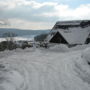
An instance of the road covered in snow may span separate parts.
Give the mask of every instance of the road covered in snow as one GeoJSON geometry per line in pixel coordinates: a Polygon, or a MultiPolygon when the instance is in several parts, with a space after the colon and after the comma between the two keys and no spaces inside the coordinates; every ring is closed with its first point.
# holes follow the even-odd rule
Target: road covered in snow
{"type": "Polygon", "coordinates": [[[77,50],[71,50],[68,48],[64,46],[58,46],[48,49],[38,49],[32,48],[23,50],[17,49],[18,50],[0,52],[0,90],[90,90],[90,49],[89,47],[85,49],[77,50]]]}

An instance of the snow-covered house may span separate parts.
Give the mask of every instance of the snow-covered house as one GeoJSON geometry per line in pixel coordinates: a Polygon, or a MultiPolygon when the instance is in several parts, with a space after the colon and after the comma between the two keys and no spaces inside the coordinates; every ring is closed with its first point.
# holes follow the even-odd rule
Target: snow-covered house
{"type": "Polygon", "coordinates": [[[89,43],[89,40],[87,43],[87,39],[89,35],[90,31],[90,20],[80,20],[76,21],[65,21],[59,22],[61,21],[57,22],[56,23],[50,32],[45,40],[46,42],[55,43],[60,43],[64,44],[75,45],[80,44],[89,43]]]}

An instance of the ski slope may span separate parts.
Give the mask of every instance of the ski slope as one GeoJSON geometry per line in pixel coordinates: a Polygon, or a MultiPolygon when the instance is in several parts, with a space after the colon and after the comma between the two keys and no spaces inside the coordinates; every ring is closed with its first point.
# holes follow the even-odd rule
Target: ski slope
{"type": "Polygon", "coordinates": [[[8,51],[0,52],[0,90],[90,90],[90,67],[88,63],[90,59],[90,48],[78,50],[67,50],[67,48],[65,52],[65,46],[61,46],[62,48],[57,51],[57,48],[61,48],[57,46],[49,49],[38,49],[32,48],[23,50],[19,49],[11,51],[8,51]],[[64,53],[63,51],[64,49],[64,53]]]}

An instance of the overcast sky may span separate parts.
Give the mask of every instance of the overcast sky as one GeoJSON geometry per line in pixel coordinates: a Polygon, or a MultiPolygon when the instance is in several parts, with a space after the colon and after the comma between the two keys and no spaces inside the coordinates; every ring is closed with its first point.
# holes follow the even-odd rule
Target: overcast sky
{"type": "Polygon", "coordinates": [[[12,28],[29,29],[51,29],[56,22],[56,21],[69,20],[77,20],[90,19],[90,0],[0,0],[0,27],[8,27],[12,28]]]}

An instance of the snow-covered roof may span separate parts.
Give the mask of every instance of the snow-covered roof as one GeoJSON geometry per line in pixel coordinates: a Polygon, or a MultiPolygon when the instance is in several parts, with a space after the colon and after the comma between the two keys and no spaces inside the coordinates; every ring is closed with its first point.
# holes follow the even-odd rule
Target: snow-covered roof
{"type": "Polygon", "coordinates": [[[80,25],[80,23],[85,22],[89,22],[90,20],[73,20],[71,21],[57,21],[56,24],[59,25],[80,25]]]}
{"type": "Polygon", "coordinates": [[[90,20],[77,20],[73,21],[60,21],[56,22],[56,23],[53,28],[54,29],[59,29],[57,28],[61,29],[59,28],[63,29],[66,29],[72,27],[80,27],[84,28],[85,27],[90,26],[90,20]]]}
{"type": "MultiPolygon", "coordinates": [[[[50,41],[52,37],[55,35],[56,32],[59,32],[66,40],[70,44],[84,44],[90,32],[90,25],[87,26],[83,28],[83,27],[80,27],[80,26],[77,27],[74,26],[74,27],[69,27],[69,28],[66,28],[64,29],[64,28],[57,28],[56,29],[54,28],[51,30],[50,34],[51,34],[51,38],[49,34],[49,37],[47,37],[48,41],[50,41]]],[[[54,27],[57,25],[64,25],[67,26],[67,25],[80,25],[81,23],[83,24],[82,21],[67,21],[65,22],[64,20],[63,22],[57,22],[54,27]]],[[[84,22],[89,22],[86,20],[86,21],[84,20],[84,22]]],[[[86,24],[84,23],[86,25],[86,24]]],[[[89,21],[90,22],[90,21],[89,21]]],[[[89,23],[90,24],[90,23],[89,23]]]]}
{"type": "Polygon", "coordinates": [[[59,30],[60,34],[64,37],[69,44],[84,44],[89,34],[88,29],[87,27],[85,31],[85,29],[81,29],[80,27],[78,28],[74,28],[70,29],[67,31],[59,30]]]}

